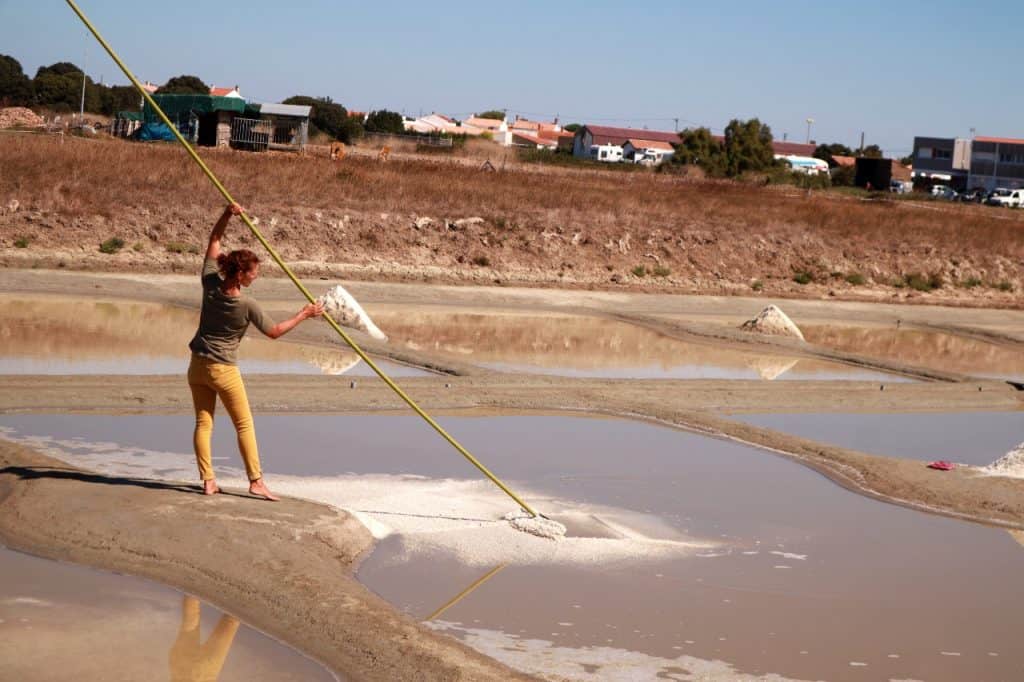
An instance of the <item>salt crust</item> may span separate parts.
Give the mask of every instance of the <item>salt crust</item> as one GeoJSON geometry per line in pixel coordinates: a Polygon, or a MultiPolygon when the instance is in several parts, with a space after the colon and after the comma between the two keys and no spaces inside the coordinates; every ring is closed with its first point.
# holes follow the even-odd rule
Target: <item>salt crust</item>
{"type": "Polygon", "coordinates": [[[610,645],[578,647],[561,646],[543,639],[522,638],[496,630],[466,627],[458,622],[440,621],[429,621],[424,624],[437,631],[451,635],[475,649],[516,669],[548,680],[620,682],[665,679],[685,681],[727,680],[731,682],[752,682],[759,681],[786,682],[793,679],[774,674],[747,675],[736,670],[728,663],[721,660],[707,660],[683,654],[675,658],[665,658],[610,645]]]}
{"type": "Polygon", "coordinates": [[[983,473],[990,475],[1019,478],[1024,478],[1024,444],[1023,442],[1004,455],[990,464],[979,469],[983,473]]]}
{"type": "MultiPolygon", "coordinates": [[[[469,566],[492,567],[499,564],[530,565],[602,565],[689,556],[716,548],[720,544],[686,537],[656,517],[623,509],[562,500],[531,491],[518,483],[515,489],[546,515],[580,525],[597,516],[614,537],[562,537],[556,540],[517,530],[507,518],[523,512],[509,513],[510,500],[487,480],[438,479],[411,475],[349,475],[302,477],[275,474],[268,482],[274,492],[324,503],[346,510],[355,516],[378,540],[389,538],[388,564],[401,564],[431,553],[444,553],[469,566]]],[[[194,455],[131,447],[112,442],[94,442],[38,437],[19,437],[12,428],[0,427],[1,436],[63,461],[106,475],[192,482],[196,477],[194,455]]],[[[248,481],[240,469],[218,465],[222,487],[246,489],[248,481]]]]}
{"type": "Polygon", "coordinates": [[[769,305],[754,318],[743,323],[741,329],[768,335],[775,335],[792,337],[804,340],[803,334],[793,321],[779,308],[774,305],[769,305]]]}
{"type": "Polygon", "coordinates": [[[346,326],[361,330],[375,339],[382,341],[387,341],[387,337],[375,324],[353,296],[340,285],[336,285],[319,299],[324,305],[326,311],[339,325],[346,326]]]}

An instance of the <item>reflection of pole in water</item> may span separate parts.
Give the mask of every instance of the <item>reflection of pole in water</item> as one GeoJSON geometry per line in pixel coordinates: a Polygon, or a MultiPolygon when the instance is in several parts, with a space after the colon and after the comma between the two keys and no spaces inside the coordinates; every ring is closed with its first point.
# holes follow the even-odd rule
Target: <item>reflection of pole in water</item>
{"type": "Polygon", "coordinates": [[[475,581],[447,602],[425,618],[424,621],[430,621],[441,616],[446,611],[471,593],[503,569],[508,564],[500,564],[487,573],[475,581]]]}
{"type": "Polygon", "coordinates": [[[194,597],[186,595],[182,603],[182,620],[177,638],[169,653],[170,676],[172,682],[216,682],[220,674],[240,623],[236,618],[227,614],[223,615],[205,643],[200,643],[200,601],[194,597]]]}

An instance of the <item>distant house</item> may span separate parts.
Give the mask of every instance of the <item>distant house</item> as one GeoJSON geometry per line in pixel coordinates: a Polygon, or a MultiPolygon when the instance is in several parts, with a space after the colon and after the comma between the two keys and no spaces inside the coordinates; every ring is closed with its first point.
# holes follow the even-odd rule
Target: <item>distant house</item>
{"type": "Polygon", "coordinates": [[[629,139],[642,140],[673,145],[680,141],[677,133],[671,132],[604,126],[585,125],[577,130],[574,136],[573,147],[573,155],[582,158],[589,158],[601,161],[620,161],[624,159],[624,146],[629,139]]]}
{"type": "MultiPolygon", "coordinates": [[[[308,139],[308,125],[311,107],[295,105],[248,103],[239,97],[181,94],[155,94],[153,99],[182,135],[194,144],[202,146],[229,146],[233,148],[256,151],[277,150],[302,150],[308,139]]],[[[147,101],[142,114],[142,125],[135,137],[142,140],[165,140],[174,138],[147,101]]]]}
{"type": "Polygon", "coordinates": [[[840,155],[831,155],[833,160],[838,167],[855,167],[856,157],[852,156],[840,155]]]}
{"type": "Polygon", "coordinates": [[[675,150],[672,144],[663,141],[631,138],[622,145],[624,160],[640,164],[653,165],[658,165],[671,158],[675,150]]]}
{"type": "Polygon", "coordinates": [[[429,115],[414,119],[405,119],[403,123],[406,131],[421,133],[439,133],[443,132],[452,133],[459,133],[459,128],[454,120],[441,114],[432,113],[429,115]]]}
{"type": "Polygon", "coordinates": [[[912,156],[913,176],[915,184],[937,182],[949,185],[958,190],[979,188],[991,191],[997,188],[1015,189],[1024,187],[1024,139],[983,136],[978,136],[972,139],[923,137],[915,137],[912,156]]]}
{"type": "Polygon", "coordinates": [[[549,149],[554,150],[557,146],[557,140],[541,137],[537,134],[514,129],[510,131],[511,143],[512,146],[532,147],[538,149],[549,149]]]}
{"type": "Polygon", "coordinates": [[[244,99],[240,93],[239,86],[236,85],[232,88],[220,88],[213,86],[210,87],[209,92],[210,96],[223,97],[231,97],[244,99]]]}

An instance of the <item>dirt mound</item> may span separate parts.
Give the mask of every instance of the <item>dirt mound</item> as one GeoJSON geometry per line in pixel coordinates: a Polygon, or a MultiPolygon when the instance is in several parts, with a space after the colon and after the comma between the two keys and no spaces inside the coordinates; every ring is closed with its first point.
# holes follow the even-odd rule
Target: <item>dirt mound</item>
{"type": "Polygon", "coordinates": [[[27,108],[21,107],[9,107],[5,108],[0,108],[0,129],[18,127],[42,127],[45,123],[43,118],[39,116],[27,108]]]}
{"type": "Polygon", "coordinates": [[[754,319],[744,322],[740,329],[768,335],[785,336],[804,340],[804,336],[800,330],[785,313],[775,305],[770,305],[759,313],[754,319]]]}

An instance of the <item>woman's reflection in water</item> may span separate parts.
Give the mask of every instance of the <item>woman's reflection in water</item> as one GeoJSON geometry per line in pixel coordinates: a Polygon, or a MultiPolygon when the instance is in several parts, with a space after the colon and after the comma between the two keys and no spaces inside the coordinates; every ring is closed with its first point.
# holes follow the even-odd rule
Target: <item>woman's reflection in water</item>
{"type": "Polygon", "coordinates": [[[169,656],[171,682],[216,682],[223,666],[240,623],[236,618],[226,614],[222,616],[204,645],[200,640],[200,601],[194,597],[186,595],[182,603],[182,620],[178,635],[169,656]]]}

